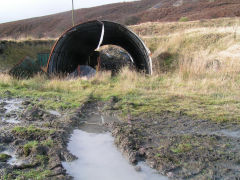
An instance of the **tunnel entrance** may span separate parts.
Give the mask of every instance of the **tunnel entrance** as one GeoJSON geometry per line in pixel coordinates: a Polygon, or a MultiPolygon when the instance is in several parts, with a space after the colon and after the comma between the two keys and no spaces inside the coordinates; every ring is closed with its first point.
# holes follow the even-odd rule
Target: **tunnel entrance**
{"type": "Polygon", "coordinates": [[[90,66],[93,68],[97,68],[102,55],[98,50],[101,46],[108,45],[113,45],[118,46],[124,49],[129,55],[133,64],[138,71],[142,71],[148,74],[152,74],[152,62],[150,56],[150,52],[141,39],[134,33],[124,26],[113,22],[107,21],[98,21],[96,20],[77,25],[66,31],[57,41],[52,49],[50,56],[48,60],[47,71],[50,75],[54,74],[63,73],[70,73],[74,72],[79,65],[85,65],[90,66]]]}

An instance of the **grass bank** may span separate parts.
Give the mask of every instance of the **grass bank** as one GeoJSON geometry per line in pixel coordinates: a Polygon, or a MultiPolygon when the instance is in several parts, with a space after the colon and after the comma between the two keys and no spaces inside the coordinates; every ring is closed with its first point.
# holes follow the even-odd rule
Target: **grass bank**
{"type": "Polygon", "coordinates": [[[120,112],[125,118],[126,115],[146,117],[148,118],[155,117],[167,112],[177,115],[186,115],[195,118],[200,118],[207,119],[219,122],[240,122],[240,94],[239,89],[240,75],[236,74],[231,76],[214,74],[204,77],[185,78],[176,73],[158,75],[150,77],[125,69],[117,76],[112,78],[109,73],[99,73],[97,76],[90,80],[75,79],[75,80],[54,79],[50,80],[43,76],[37,76],[28,80],[19,80],[13,79],[7,75],[0,75],[0,96],[2,97],[11,95],[17,97],[30,97],[36,100],[37,103],[42,104],[47,108],[58,109],[73,109],[78,107],[83,103],[89,100],[99,100],[104,101],[109,100],[113,97],[117,100],[114,109],[120,112]]]}
{"type": "Polygon", "coordinates": [[[126,117],[127,113],[133,116],[151,117],[155,117],[167,112],[177,115],[186,115],[195,118],[200,118],[220,122],[240,122],[240,77],[239,73],[240,69],[240,18],[224,18],[215,20],[206,20],[190,22],[160,23],[147,23],[131,27],[134,31],[142,37],[153,53],[154,75],[151,77],[124,69],[117,77],[111,77],[109,73],[105,72],[100,73],[92,79],[87,81],[82,79],[68,80],[56,78],[51,80],[44,76],[37,76],[28,80],[19,80],[13,79],[5,74],[0,74],[0,96],[7,96],[10,92],[13,96],[26,97],[31,97],[48,108],[59,109],[72,109],[91,99],[106,101],[113,98],[117,100],[114,109],[120,112],[126,117]]]}
{"type": "Polygon", "coordinates": [[[199,76],[200,74],[204,75],[209,72],[226,73],[237,72],[240,68],[240,18],[219,18],[221,19],[210,20],[206,20],[187,22],[161,23],[147,23],[130,27],[134,31],[142,37],[152,52],[155,73],[159,73],[163,72],[176,70],[183,74],[192,76],[196,75],[199,76]]]}
{"type": "Polygon", "coordinates": [[[4,71],[8,70],[16,64],[21,60],[27,56],[33,59],[36,59],[38,53],[49,53],[55,41],[53,40],[28,40],[24,39],[26,40],[20,40],[16,41],[12,40],[8,40],[0,41],[0,71],[4,71]]]}

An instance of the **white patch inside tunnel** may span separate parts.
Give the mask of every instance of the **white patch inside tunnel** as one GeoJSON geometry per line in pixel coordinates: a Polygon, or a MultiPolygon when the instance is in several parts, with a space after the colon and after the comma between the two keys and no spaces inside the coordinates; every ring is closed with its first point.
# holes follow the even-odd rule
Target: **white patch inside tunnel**
{"type": "Polygon", "coordinates": [[[101,36],[99,42],[98,46],[97,47],[97,51],[99,49],[103,41],[105,31],[104,22],[103,24],[100,20],[99,22],[101,22],[102,26],[101,36]]]}

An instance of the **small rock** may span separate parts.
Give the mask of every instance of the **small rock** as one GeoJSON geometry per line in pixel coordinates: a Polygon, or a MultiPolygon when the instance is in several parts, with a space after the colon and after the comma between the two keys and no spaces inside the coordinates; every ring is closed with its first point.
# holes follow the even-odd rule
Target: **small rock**
{"type": "Polygon", "coordinates": [[[52,169],[52,174],[50,175],[54,176],[58,175],[62,175],[66,173],[64,169],[61,167],[56,167],[56,169],[55,167],[53,171],[52,169]]]}
{"type": "Polygon", "coordinates": [[[39,165],[39,163],[38,162],[34,162],[30,163],[31,162],[25,162],[25,163],[18,165],[13,165],[13,169],[21,170],[29,168],[33,168],[39,165]]]}
{"type": "Polygon", "coordinates": [[[174,176],[175,175],[171,172],[169,172],[166,174],[169,178],[173,178],[174,176]]]}
{"type": "Polygon", "coordinates": [[[213,60],[212,60],[206,63],[205,68],[206,66],[206,70],[207,69],[215,70],[215,71],[219,70],[221,66],[221,62],[219,60],[215,59],[213,60]]]}
{"type": "Polygon", "coordinates": [[[35,153],[38,155],[47,155],[48,149],[47,147],[42,145],[38,145],[34,150],[34,154],[35,153]]]}
{"type": "Polygon", "coordinates": [[[137,163],[136,154],[137,153],[132,153],[134,152],[130,153],[129,158],[130,163],[135,164],[137,163]]]}
{"type": "Polygon", "coordinates": [[[0,103],[0,107],[1,105],[2,107],[7,105],[8,104],[4,101],[0,103]]]}
{"type": "Polygon", "coordinates": [[[18,146],[17,150],[16,151],[16,152],[19,156],[23,156],[24,155],[24,151],[23,146],[18,146]]]}
{"type": "Polygon", "coordinates": [[[12,95],[11,91],[8,90],[4,92],[5,95],[10,96],[12,95]]]}
{"type": "Polygon", "coordinates": [[[17,140],[16,140],[12,143],[15,145],[19,145],[23,143],[24,141],[19,139],[17,140]]]}
{"type": "Polygon", "coordinates": [[[50,122],[54,120],[55,118],[56,120],[56,116],[51,114],[46,114],[46,113],[42,115],[42,119],[45,121],[50,122]]]}
{"type": "Polygon", "coordinates": [[[13,137],[9,136],[11,135],[3,134],[4,135],[0,136],[0,143],[6,143],[7,144],[12,142],[13,141],[13,137]]]}
{"type": "Polygon", "coordinates": [[[21,117],[28,121],[36,121],[44,119],[42,117],[44,113],[39,107],[35,106],[30,109],[25,110],[22,114],[21,117]]]}
{"type": "Polygon", "coordinates": [[[62,167],[62,164],[60,158],[56,155],[51,155],[53,156],[49,155],[49,159],[50,157],[49,161],[49,165],[50,169],[55,169],[57,167],[62,167]]]}
{"type": "Polygon", "coordinates": [[[147,160],[148,162],[147,163],[151,168],[155,169],[156,167],[156,162],[153,160],[147,160]]]}
{"type": "Polygon", "coordinates": [[[7,118],[11,117],[11,114],[6,114],[5,117],[7,118]]]}
{"type": "Polygon", "coordinates": [[[6,109],[4,108],[0,108],[0,113],[5,113],[6,111],[6,109]]]}
{"type": "Polygon", "coordinates": [[[119,101],[119,98],[117,96],[113,96],[111,100],[111,101],[115,103],[119,101]]]}
{"type": "Polygon", "coordinates": [[[61,152],[61,160],[64,161],[71,162],[77,159],[77,157],[66,151],[62,151],[64,152],[61,152]]]}
{"type": "Polygon", "coordinates": [[[145,156],[146,150],[146,149],[142,147],[142,148],[139,149],[139,155],[143,156],[144,154],[145,156]]]}
{"type": "Polygon", "coordinates": [[[142,170],[140,166],[135,166],[135,170],[138,172],[141,172],[142,170]]]}
{"type": "Polygon", "coordinates": [[[27,105],[31,104],[31,102],[27,100],[25,101],[24,102],[23,100],[22,105],[27,105]]]}

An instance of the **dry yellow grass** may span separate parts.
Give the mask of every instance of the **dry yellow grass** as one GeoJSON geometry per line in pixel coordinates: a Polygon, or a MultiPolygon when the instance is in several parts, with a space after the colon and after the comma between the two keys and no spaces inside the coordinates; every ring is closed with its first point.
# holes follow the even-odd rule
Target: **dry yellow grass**
{"type": "Polygon", "coordinates": [[[123,69],[121,73],[112,79],[109,73],[100,73],[95,77],[89,80],[79,79],[73,79],[69,80],[56,78],[52,80],[40,75],[28,80],[17,80],[13,79],[7,75],[0,75],[0,96],[4,97],[6,91],[10,91],[15,96],[22,97],[29,96],[33,98],[41,98],[40,104],[44,104],[47,108],[66,109],[79,107],[83,103],[90,99],[103,100],[108,100],[113,96],[117,97],[120,101],[114,106],[124,115],[128,114],[146,117],[156,116],[162,113],[167,112],[177,114],[181,112],[194,118],[201,118],[208,119],[220,122],[240,122],[240,83],[240,76],[231,76],[214,74],[202,77],[198,76],[187,78],[181,76],[177,73],[148,76],[131,71],[127,69],[123,69]]]}
{"type": "Polygon", "coordinates": [[[0,41],[11,41],[18,42],[33,41],[31,40],[38,41],[54,41],[58,40],[56,38],[48,37],[36,38],[32,36],[19,36],[18,38],[6,37],[8,38],[4,37],[6,38],[0,38],[0,41]]]}
{"type": "MultiPolygon", "coordinates": [[[[155,65],[158,65],[159,57],[160,54],[167,52],[171,54],[177,54],[173,59],[178,65],[176,69],[181,75],[185,74],[194,75],[194,76],[199,75],[216,73],[223,74],[235,73],[239,72],[240,66],[240,18],[223,18],[219,19],[188,22],[164,23],[147,23],[130,27],[143,38],[152,51],[153,55],[153,61],[155,65]]],[[[155,66],[155,73],[159,73],[161,71],[155,66]]]]}
{"type": "Polygon", "coordinates": [[[4,93],[7,89],[17,96],[30,96],[42,99],[40,103],[52,108],[70,108],[77,107],[89,99],[92,98],[99,100],[108,100],[114,96],[120,100],[114,107],[124,114],[129,114],[141,116],[154,116],[166,112],[177,114],[181,112],[194,118],[201,118],[208,119],[220,122],[240,122],[240,77],[239,73],[240,67],[240,34],[239,19],[225,19],[178,23],[149,23],[131,27],[136,32],[141,36],[153,52],[153,60],[155,72],[153,76],[148,76],[125,69],[116,77],[111,77],[110,73],[104,72],[98,73],[97,76],[89,80],[79,79],[71,79],[73,80],[55,78],[51,80],[45,77],[39,75],[29,80],[15,80],[7,75],[0,74],[0,92],[4,97],[4,93]],[[166,68],[170,67],[171,71],[162,71],[159,65],[164,61],[166,68]]]}

